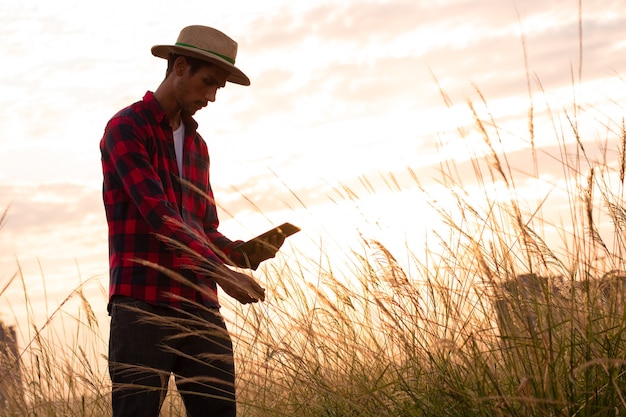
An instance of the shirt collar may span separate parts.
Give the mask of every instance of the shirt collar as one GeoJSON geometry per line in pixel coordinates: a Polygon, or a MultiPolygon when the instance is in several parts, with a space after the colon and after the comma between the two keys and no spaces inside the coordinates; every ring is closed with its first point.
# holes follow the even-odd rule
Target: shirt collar
{"type": "MultiPolygon", "coordinates": [[[[148,91],[144,94],[143,100],[146,105],[148,109],[152,114],[156,121],[160,124],[167,120],[167,116],[158,102],[154,96],[154,92],[148,91]]],[[[183,122],[186,128],[186,133],[191,131],[195,132],[198,126],[197,122],[191,116],[187,115],[183,115],[183,122]]]]}

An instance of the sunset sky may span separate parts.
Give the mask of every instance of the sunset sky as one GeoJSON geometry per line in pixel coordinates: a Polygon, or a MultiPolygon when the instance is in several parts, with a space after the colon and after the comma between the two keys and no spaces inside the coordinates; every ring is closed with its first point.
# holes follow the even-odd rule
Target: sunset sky
{"type": "MultiPolygon", "coordinates": [[[[193,24],[213,25],[239,42],[237,65],[252,79],[251,87],[230,85],[218,93],[217,101],[195,115],[211,153],[213,187],[221,210],[222,231],[234,239],[245,240],[284,220],[303,226],[303,232],[289,240],[296,248],[325,241],[342,248],[342,233],[358,231],[392,245],[421,239],[424,230],[436,226],[425,211],[425,204],[406,168],[413,169],[425,186],[435,190],[440,160],[449,159],[463,166],[473,151],[481,152],[475,135],[462,139],[456,127],[473,125],[467,102],[480,103],[479,90],[504,132],[503,149],[524,169],[523,152],[529,147],[528,114],[531,97],[535,107],[535,142],[548,155],[559,155],[556,131],[564,124],[557,114],[575,101],[582,106],[583,140],[595,143],[614,137],[623,118],[626,89],[626,11],[621,0],[583,0],[580,25],[578,0],[463,0],[195,1],[156,1],[0,0],[0,52],[3,59],[0,77],[0,211],[8,207],[8,218],[0,233],[0,288],[17,271],[19,262],[32,302],[41,303],[46,293],[51,311],[82,280],[92,279],[89,290],[99,314],[105,316],[105,299],[100,291],[108,286],[106,227],[102,205],[99,143],[105,124],[115,112],[157,88],[165,73],[165,62],[149,54],[151,45],[174,43],[181,28],[193,24]],[[351,201],[340,188],[353,189],[361,200],[351,201]],[[451,104],[444,103],[440,88],[450,97],[451,104]],[[389,179],[398,179],[398,190],[389,179]]],[[[23,294],[19,284],[4,293],[0,319],[10,322],[23,315],[23,294]]],[[[540,169],[548,184],[557,180],[561,168],[547,157],[540,169]]],[[[528,189],[537,193],[537,185],[520,183],[520,190],[528,189]]]]}

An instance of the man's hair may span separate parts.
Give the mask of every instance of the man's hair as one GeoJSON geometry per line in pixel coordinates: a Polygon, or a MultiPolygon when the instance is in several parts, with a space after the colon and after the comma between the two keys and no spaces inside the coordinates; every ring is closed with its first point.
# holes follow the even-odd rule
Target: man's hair
{"type": "Polygon", "coordinates": [[[205,66],[210,66],[215,64],[199,59],[180,54],[170,53],[168,59],[168,63],[166,73],[166,79],[173,70],[174,63],[178,57],[183,57],[187,62],[190,66],[190,74],[192,75],[205,66]]]}

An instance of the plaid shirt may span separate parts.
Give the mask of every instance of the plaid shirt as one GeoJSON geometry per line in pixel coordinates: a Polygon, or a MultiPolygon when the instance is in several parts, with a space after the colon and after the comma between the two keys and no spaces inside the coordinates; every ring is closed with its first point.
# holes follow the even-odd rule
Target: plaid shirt
{"type": "Polygon", "coordinates": [[[154,304],[181,307],[180,298],[201,302],[209,307],[219,307],[216,283],[192,267],[198,263],[198,257],[189,255],[188,250],[174,249],[178,244],[195,252],[204,261],[202,266],[210,268],[212,263],[241,263],[239,259],[229,259],[230,251],[235,243],[217,231],[219,222],[209,179],[209,157],[206,143],[196,131],[198,124],[190,117],[184,117],[185,130],[183,158],[183,181],[180,180],[174,147],[173,133],[166,115],[152,93],[148,91],[142,100],[118,112],[108,123],[100,144],[103,173],[103,197],[109,232],[110,285],[109,298],[117,295],[128,296],[154,304]],[[148,265],[144,261],[174,271],[190,282],[171,278],[168,273],[148,265]],[[210,289],[204,295],[194,285],[210,289]]]}

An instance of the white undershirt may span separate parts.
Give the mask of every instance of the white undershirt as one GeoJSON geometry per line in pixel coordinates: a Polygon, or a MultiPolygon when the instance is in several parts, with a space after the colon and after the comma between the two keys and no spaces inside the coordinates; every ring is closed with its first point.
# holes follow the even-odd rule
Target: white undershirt
{"type": "Polygon", "coordinates": [[[180,177],[183,178],[183,148],[184,136],[185,130],[184,125],[181,121],[179,128],[173,132],[174,139],[174,143],[176,158],[177,163],[180,177]]]}

